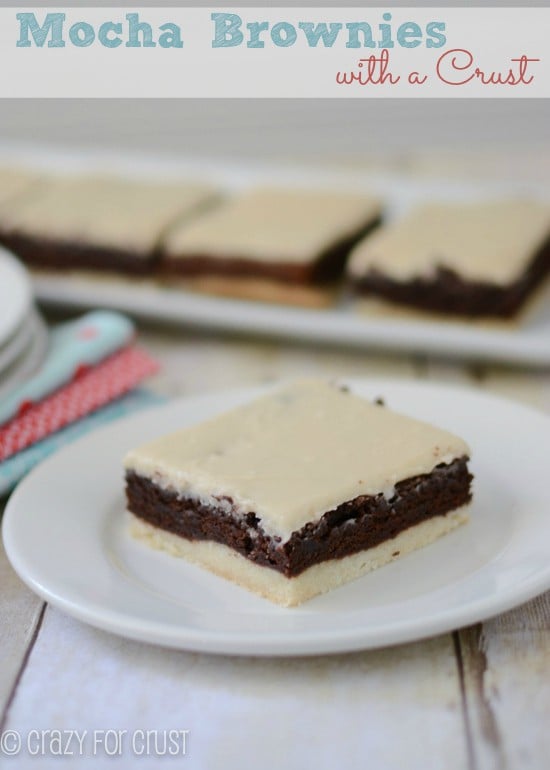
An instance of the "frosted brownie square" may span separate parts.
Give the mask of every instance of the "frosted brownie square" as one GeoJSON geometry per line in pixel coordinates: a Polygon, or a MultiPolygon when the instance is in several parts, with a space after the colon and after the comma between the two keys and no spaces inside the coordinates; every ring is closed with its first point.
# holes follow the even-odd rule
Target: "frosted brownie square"
{"type": "Polygon", "coordinates": [[[465,508],[471,499],[468,446],[459,438],[443,430],[399,414],[334,385],[315,380],[297,382],[208,421],[166,436],[131,451],[125,458],[126,490],[132,533],[152,545],[188,559],[275,602],[289,607],[336,587],[436,539],[466,520],[465,508]]]}
{"type": "Polygon", "coordinates": [[[316,284],[333,280],[341,275],[350,247],[377,223],[381,214],[381,205],[378,199],[368,195],[310,190],[292,190],[272,188],[260,188],[238,195],[198,219],[188,227],[171,229],[164,243],[164,266],[167,273],[186,277],[221,276],[229,280],[266,279],[287,284],[316,284]]]}
{"type": "Polygon", "coordinates": [[[472,317],[483,316],[512,317],[550,271],[550,204],[533,200],[519,199],[469,203],[435,203],[418,206],[400,221],[389,223],[358,244],[351,255],[348,267],[348,277],[359,293],[379,296],[391,301],[427,310],[472,317]]]}
{"type": "Polygon", "coordinates": [[[107,176],[85,176],[55,177],[50,176],[37,185],[32,195],[0,209],[0,241],[28,263],[40,267],[70,269],[111,269],[139,273],[148,272],[155,260],[160,240],[167,228],[177,222],[183,222],[215,198],[216,192],[208,186],[194,183],[152,183],[107,176]]]}

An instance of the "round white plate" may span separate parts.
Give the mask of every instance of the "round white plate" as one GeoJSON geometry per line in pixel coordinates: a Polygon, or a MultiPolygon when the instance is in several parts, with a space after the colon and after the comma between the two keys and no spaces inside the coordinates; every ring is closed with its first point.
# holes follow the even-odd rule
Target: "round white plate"
{"type": "Polygon", "coordinates": [[[218,653],[264,655],[317,654],[388,645],[426,637],[478,621],[517,605],[550,587],[550,520],[548,516],[548,458],[550,454],[550,419],[528,408],[475,391],[439,385],[385,381],[351,381],[352,390],[371,398],[383,395],[392,408],[460,433],[472,446],[475,489],[470,523],[429,546],[297,608],[282,609],[210,573],[131,539],[125,525],[122,456],[133,446],[181,426],[190,425],[243,402],[265,390],[239,391],[179,400],[99,430],[64,449],[33,471],[11,497],[4,517],[3,534],[7,555],[21,578],[43,598],[77,618],[117,634],[169,646],[218,653]]]}
{"type": "Polygon", "coordinates": [[[0,247],[0,347],[4,346],[22,325],[32,305],[32,291],[30,279],[22,265],[6,250],[0,247]]]}
{"type": "Polygon", "coordinates": [[[46,324],[36,310],[32,310],[28,320],[24,325],[25,335],[25,344],[22,351],[18,355],[16,359],[11,362],[8,368],[0,370],[0,400],[5,398],[16,388],[35,373],[44,361],[48,348],[48,332],[46,324]]]}

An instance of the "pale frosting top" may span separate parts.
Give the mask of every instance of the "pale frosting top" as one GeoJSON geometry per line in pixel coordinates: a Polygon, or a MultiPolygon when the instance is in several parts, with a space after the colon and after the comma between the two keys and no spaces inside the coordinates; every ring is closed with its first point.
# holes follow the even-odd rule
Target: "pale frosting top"
{"type": "Polygon", "coordinates": [[[431,203],[416,207],[400,221],[389,223],[361,241],[352,252],[348,265],[348,273],[355,278],[360,278],[373,268],[397,281],[407,281],[415,277],[431,277],[438,266],[449,268],[465,279],[506,286],[519,278],[550,234],[550,204],[526,199],[485,202],[453,203],[431,203]]]}
{"type": "Polygon", "coordinates": [[[152,183],[106,176],[84,177],[49,177],[38,186],[34,194],[0,211],[0,224],[2,228],[55,240],[90,243],[96,246],[132,251],[137,255],[146,255],[155,247],[166,228],[176,221],[183,221],[215,197],[215,190],[207,185],[192,183],[152,183]]]}
{"type": "Polygon", "coordinates": [[[369,195],[307,190],[290,190],[270,188],[259,188],[237,196],[194,222],[189,227],[173,229],[165,241],[165,251],[173,258],[204,256],[220,259],[245,259],[257,262],[309,263],[319,257],[326,249],[360,230],[379,217],[382,208],[379,200],[369,195]]]}
{"type": "Polygon", "coordinates": [[[18,198],[31,189],[33,184],[39,179],[39,175],[29,171],[7,167],[5,168],[0,168],[0,206],[18,198]]]}
{"type": "Polygon", "coordinates": [[[238,515],[253,512],[260,518],[263,530],[286,541],[293,532],[338,506],[361,495],[392,494],[396,483],[404,479],[431,472],[435,466],[470,454],[465,442],[448,432],[399,414],[323,381],[307,380],[294,383],[252,402],[207,421],[153,441],[130,452],[125,459],[125,468],[148,478],[161,487],[227,510],[230,504],[223,498],[231,498],[238,515]]]}

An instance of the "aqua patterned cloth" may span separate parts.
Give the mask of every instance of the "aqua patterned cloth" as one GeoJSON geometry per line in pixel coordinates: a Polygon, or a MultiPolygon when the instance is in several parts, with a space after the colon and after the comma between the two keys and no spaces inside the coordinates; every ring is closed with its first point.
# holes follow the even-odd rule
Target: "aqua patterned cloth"
{"type": "Polygon", "coordinates": [[[25,475],[35,466],[44,459],[60,448],[98,427],[117,419],[147,407],[163,403],[165,398],[144,389],[138,389],[112,403],[98,411],[74,423],[15,455],[0,464],[0,497],[8,494],[25,475]]]}

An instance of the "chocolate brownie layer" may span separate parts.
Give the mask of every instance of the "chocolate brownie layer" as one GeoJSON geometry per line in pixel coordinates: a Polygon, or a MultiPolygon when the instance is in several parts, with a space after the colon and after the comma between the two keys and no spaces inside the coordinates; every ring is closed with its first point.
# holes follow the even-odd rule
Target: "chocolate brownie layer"
{"type": "Polygon", "coordinates": [[[99,247],[75,242],[71,243],[51,240],[20,234],[4,234],[0,232],[0,243],[14,253],[24,262],[33,267],[60,270],[71,270],[75,269],[120,271],[139,275],[148,274],[152,272],[156,258],[154,254],[142,256],[138,256],[131,251],[99,247]]]}
{"type": "Polygon", "coordinates": [[[160,267],[158,253],[138,257],[134,252],[96,247],[82,243],[68,243],[19,234],[0,234],[0,243],[11,251],[27,264],[33,267],[58,270],[79,269],[118,271],[141,275],[154,274],[158,269],[163,276],[174,274],[191,277],[203,275],[234,276],[246,277],[260,276],[288,283],[328,283],[341,275],[347,255],[355,242],[367,234],[378,222],[331,247],[313,264],[267,263],[244,260],[220,260],[213,258],[199,257],[182,260],[165,258],[160,267]]]}
{"type": "Polygon", "coordinates": [[[279,261],[271,261],[246,259],[218,258],[214,255],[210,256],[200,255],[186,255],[185,259],[165,255],[162,261],[162,272],[166,274],[174,274],[185,276],[212,275],[238,277],[259,277],[277,280],[286,283],[316,284],[334,281],[341,276],[350,250],[358,241],[369,234],[381,222],[379,217],[351,235],[333,244],[311,262],[285,262],[284,257],[279,261]]]}
{"type": "MultiPolygon", "coordinates": [[[[405,529],[437,516],[441,516],[468,503],[471,498],[470,486],[472,478],[467,466],[467,457],[462,457],[447,465],[441,463],[431,473],[410,478],[399,482],[391,499],[386,499],[383,494],[360,496],[324,514],[319,521],[307,524],[282,543],[280,538],[267,536],[254,512],[238,517],[161,488],[148,479],[131,471],[126,473],[126,489],[128,509],[139,518],[157,527],[192,541],[208,540],[227,545],[254,563],[271,568],[290,578],[298,575],[312,566],[331,559],[338,559],[375,546],[394,537],[405,529]]],[[[231,505],[232,501],[226,497],[223,503],[231,505]]]]}
{"type": "Polygon", "coordinates": [[[403,304],[429,311],[473,317],[494,316],[506,318],[514,316],[519,310],[528,297],[550,272],[550,239],[548,239],[522,276],[516,281],[506,286],[468,280],[463,278],[451,269],[439,266],[434,277],[427,278],[421,277],[405,282],[395,280],[380,271],[372,269],[364,276],[354,280],[353,284],[358,293],[369,295],[375,295],[399,304],[403,304]]]}

